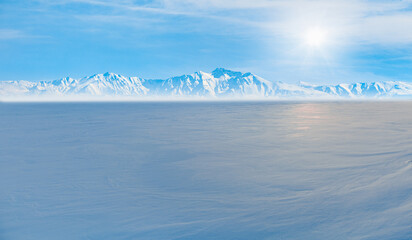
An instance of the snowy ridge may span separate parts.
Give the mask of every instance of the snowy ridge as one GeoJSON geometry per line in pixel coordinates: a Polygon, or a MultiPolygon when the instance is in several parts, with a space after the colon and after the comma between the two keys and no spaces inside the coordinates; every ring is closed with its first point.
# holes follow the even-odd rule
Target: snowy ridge
{"type": "Polygon", "coordinates": [[[330,85],[313,85],[302,82],[298,84],[289,84],[278,81],[269,81],[251,73],[242,73],[221,68],[217,68],[212,73],[198,72],[193,74],[174,77],[165,80],[157,79],[144,79],[136,77],[125,77],[121,75],[112,73],[98,74],[79,79],[67,78],[51,81],[32,82],[28,81],[0,81],[0,98],[5,99],[12,97],[60,97],[65,96],[72,97],[81,96],[85,97],[108,96],[117,97],[121,96],[126,97],[189,97],[212,98],[334,98],[367,98],[412,97],[412,83],[390,81],[386,82],[361,83],[330,85]]]}
{"type": "Polygon", "coordinates": [[[377,98],[382,97],[412,97],[412,83],[409,83],[397,81],[387,81],[385,82],[359,83],[346,84],[330,85],[312,85],[305,83],[301,83],[300,86],[310,89],[323,92],[329,95],[334,96],[354,98],[358,97],[364,97],[368,98],[373,97],[377,98]]]}

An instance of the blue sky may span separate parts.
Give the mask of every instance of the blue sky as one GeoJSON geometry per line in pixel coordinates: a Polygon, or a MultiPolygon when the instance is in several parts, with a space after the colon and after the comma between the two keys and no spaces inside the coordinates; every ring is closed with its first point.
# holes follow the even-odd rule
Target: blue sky
{"type": "Polygon", "coordinates": [[[129,76],[137,76],[147,78],[164,78],[202,70],[207,72],[219,67],[254,73],[267,79],[294,83],[298,81],[321,83],[392,80],[412,81],[412,1],[310,0],[290,0],[286,1],[264,0],[147,0],[137,1],[123,0],[115,1],[95,0],[17,1],[1,0],[0,5],[0,80],[51,80],[69,76],[76,78],[109,71],[129,76]],[[309,43],[314,31],[321,32],[314,38],[321,38],[317,44],[309,43]]]}

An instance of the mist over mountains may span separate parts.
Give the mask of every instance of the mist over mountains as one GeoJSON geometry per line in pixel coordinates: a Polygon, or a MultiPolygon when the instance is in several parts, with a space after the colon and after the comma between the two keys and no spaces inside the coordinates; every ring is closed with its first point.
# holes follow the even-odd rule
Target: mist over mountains
{"type": "Polygon", "coordinates": [[[314,85],[303,82],[296,84],[290,84],[279,81],[269,81],[251,73],[242,73],[221,68],[217,68],[210,73],[201,72],[164,79],[145,79],[137,77],[127,77],[113,73],[98,74],[78,79],[68,77],[57,80],[36,82],[24,81],[0,81],[0,99],[16,98],[23,97],[29,98],[34,97],[51,97],[55,98],[64,97],[127,97],[139,99],[150,98],[178,98],[225,99],[246,99],[250,98],[259,99],[308,99],[383,98],[412,98],[412,83],[393,81],[378,82],[329,85],[314,85]]]}

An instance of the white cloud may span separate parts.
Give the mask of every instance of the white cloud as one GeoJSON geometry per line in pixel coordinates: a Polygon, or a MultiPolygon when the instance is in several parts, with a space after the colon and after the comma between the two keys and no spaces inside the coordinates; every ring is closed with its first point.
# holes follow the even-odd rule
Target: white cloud
{"type": "Polygon", "coordinates": [[[247,23],[254,27],[258,26],[267,31],[272,31],[274,35],[281,36],[285,38],[296,38],[308,28],[320,26],[329,30],[337,40],[362,44],[412,44],[412,12],[410,9],[412,1],[375,1],[353,0],[337,0],[333,1],[327,0],[293,0],[285,1],[257,0],[253,1],[243,0],[163,0],[163,7],[176,10],[183,12],[193,11],[210,13],[201,15],[209,18],[218,15],[225,15],[227,22],[229,18],[235,24],[247,23]],[[249,20],[245,21],[244,11],[249,11],[249,20]],[[238,10],[242,10],[241,14],[238,10]]]}
{"type": "MultiPolygon", "coordinates": [[[[322,27],[326,29],[336,41],[352,44],[381,44],[385,45],[402,44],[412,44],[412,19],[412,0],[395,1],[385,0],[378,1],[356,0],[287,0],[190,0],[164,0],[144,1],[138,4],[130,0],[113,1],[99,0],[66,0],[51,2],[41,0],[42,3],[50,5],[79,3],[108,8],[109,12],[107,18],[100,18],[100,14],[94,17],[86,13],[84,19],[90,19],[106,21],[111,17],[119,24],[123,21],[126,25],[133,26],[128,23],[135,21],[137,12],[144,12],[145,16],[139,16],[140,20],[144,18],[150,19],[179,15],[190,18],[203,19],[198,21],[199,27],[205,29],[216,26],[216,21],[235,26],[232,31],[236,31],[243,27],[257,29],[263,34],[271,33],[275,36],[288,40],[297,38],[309,28],[322,27]]],[[[173,22],[169,24],[184,31],[190,31],[187,26],[177,26],[173,22]]],[[[185,25],[184,21],[177,24],[185,25]]]]}
{"type": "Polygon", "coordinates": [[[374,17],[365,18],[358,28],[358,37],[366,42],[386,44],[412,44],[412,13],[408,12],[409,13],[401,13],[389,15],[373,16],[374,17]]]}
{"type": "Polygon", "coordinates": [[[6,40],[11,39],[24,38],[28,36],[21,31],[12,29],[0,29],[0,40],[6,40]]]}

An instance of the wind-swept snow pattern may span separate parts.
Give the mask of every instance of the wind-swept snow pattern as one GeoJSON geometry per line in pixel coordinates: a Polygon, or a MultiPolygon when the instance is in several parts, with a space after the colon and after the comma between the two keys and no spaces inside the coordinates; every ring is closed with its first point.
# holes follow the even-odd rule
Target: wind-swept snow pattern
{"type": "Polygon", "coordinates": [[[408,101],[394,102],[247,102],[200,102],[54,103],[0,103],[0,240],[74,239],[109,240],[115,239],[136,240],[188,240],[231,239],[242,240],[261,239],[306,240],[357,239],[361,240],[412,239],[412,103],[408,101]]]}
{"type": "Polygon", "coordinates": [[[137,77],[127,77],[113,73],[98,74],[80,79],[64,78],[59,80],[35,82],[23,81],[0,81],[0,100],[25,98],[64,99],[84,97],[88,98],[127,97],[133,99],[139,99],[156,98],[160,99],[175,98],[225,99],[300,99],[363,98],[412,98],[412,83],[390,81],[386,82],[361,83],[330,85],[312,85],[304,83],[296,84],[290,84],[279,81],[269,81],[251,73],[243,73],[219,68],[210,73],[198,72],[192,74],[169,78],[164,80],[160,79],[145,79],[137,77]]]}

